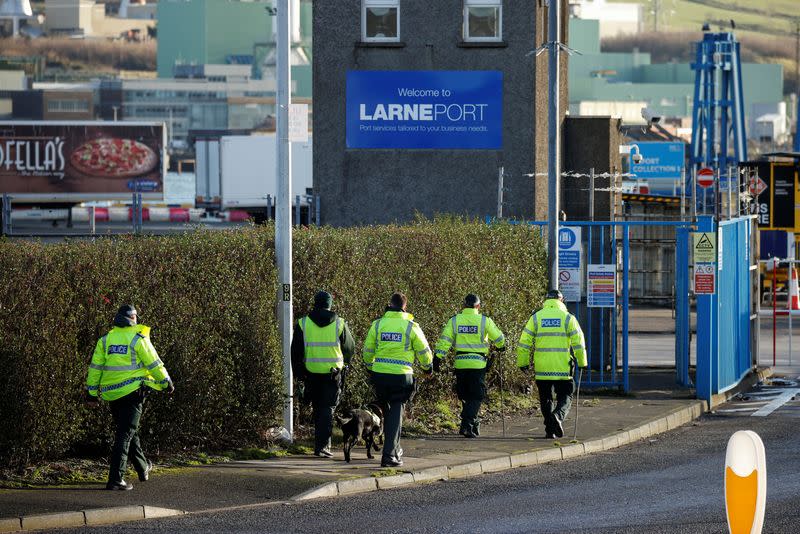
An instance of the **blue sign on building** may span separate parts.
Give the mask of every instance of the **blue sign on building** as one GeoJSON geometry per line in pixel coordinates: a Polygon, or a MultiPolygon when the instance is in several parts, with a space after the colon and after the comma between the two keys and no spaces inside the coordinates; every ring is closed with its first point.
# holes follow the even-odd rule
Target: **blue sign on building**
{"type": "Polygon", "coordinates": [[[657,180],[661,179],[669,180],[669,188],[671,192],[673,182],[681,178],[681,170],[685,164],[685,143],[677,142],[637,142],[642,158],[641,164],[631,164],[631,172],[635,174],[637,180],[648,180],[651,188],[658,187],[657,180]]]}
{"type": "Polygon", "coordinates": [[[346,95],[346,148],[378,149],[502,149],[502,99],[503,73],[499,71],[348,71],[346,95]]]}

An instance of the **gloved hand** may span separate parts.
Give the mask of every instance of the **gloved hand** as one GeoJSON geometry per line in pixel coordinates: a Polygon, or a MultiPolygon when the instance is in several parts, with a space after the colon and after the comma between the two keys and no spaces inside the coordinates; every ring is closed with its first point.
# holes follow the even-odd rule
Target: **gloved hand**
{"type": "Polygon", "coordinates": [[[433,371],[438,372],[440,371],[441,366],[443,362],[441,361],[444,359],[435,356],[433,359],[433,371]]]}
{"type": "Polygon", "coordinates": [[[85,403],[86,403],[88,407],[93,408],[98,406],[99,405],[99,401],[98,397],[93,396],[86,392],[85,397],[85,403]]]}
{"type": "Polygon", "coordinates": [[[432,367],[425,369],[424,367],[422,370],[423,374],[427,376],[431,376],[432,375],[434,370],[433,367],[432,367]]]}

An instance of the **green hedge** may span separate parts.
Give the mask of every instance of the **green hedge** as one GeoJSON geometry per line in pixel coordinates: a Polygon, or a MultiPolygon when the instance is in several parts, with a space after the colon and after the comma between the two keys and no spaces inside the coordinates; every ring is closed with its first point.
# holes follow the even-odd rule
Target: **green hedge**
{"type": "MultiPolygon", "coordinates": [[[[5,427],[0,436],[0,465],[15,466],[67,454],[106,453],[111,430],[107,410],[89,410],[83,403],[85,372],[97,339],[107,331],[117,306],[127,301],[136,304],[142,323],[153,327],[152,339],[176,383],[175,396],[151,395],[143,430],[147,448],[154,451],[237,446],[257,441],[264,429],[281,421],[281,361],[275,311],[276,277],[272,226],[233,231],[199,231],[171,237],[125,237],[112,240],[74,241],[58,244],[0,241],[0,415],[5,427]]],[[[359,349],[344,402],[352,406],[368,400],[371,395],[360,359],[361,345],[371,321],[381,315],[389,295],[397,289],[407,293],[410,308],[433,345],[446,318],[457,312],[466,292],[480,294],[486,311],[514,342],[532,309],[540,303],[546,285],[544,249],[537,232],[522,226],[494,225],[448,219],[403,226],[298,229],[294,234],[295,315],[308,311],[314,292],[321,287],[335,294],[335,310],[349,322],[359,349]]],[[[425,384],[415,402],[424,412],[450,393],[451,375],[444,373],[425,384]]]]}

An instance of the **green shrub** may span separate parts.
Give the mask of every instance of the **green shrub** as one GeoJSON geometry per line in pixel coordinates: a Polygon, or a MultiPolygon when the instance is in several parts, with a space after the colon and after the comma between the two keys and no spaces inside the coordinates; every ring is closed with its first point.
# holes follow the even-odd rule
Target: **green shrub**
{"type": "MultiPolygon", "coordinates": [[[[280,342],[275,311],[277,293],[273,226],[231,231],[198,231],[170,237],[124,237],[112,240],[72,241],[58,244],[0,241],[0,417],[6,427],[0,435],[0,463],[9,467],[66,454],[106,454],[111,431],[107,409],[92,410],[83,405],[85,372],[97,339],[108,330],[116,308],[127,301],[137,305],[141,323],[153,327],[151,337],[176,384],[175,395],[152,394],[147,404],[142,436],[149,451],[228,448],[257,442],[264,428],[281,422],[282,395],[280,342]]],[[[356,406],[372,399],[359,352],[371,321],[382,314],[390,293],[399,289],[409,296],[409,306],[433,346],[446,319],[459,310],[465,293],[474,292],[482,297],[485,312],[493,317],[513,344],[532,309],[540,303],[546,284],[544,251],[537,231],[526,228],[448,219],[402,226],[297,229],[294,233],[294,274],[295,318],[308,312],[316,289],[323,288],[335,294],[334,309],[348,321],[359,346],[343,403],[356,406]]],[[[414,405],[420,414],[435,411],[436,403],[451,396],[452,374],[444,373],[422,383],[414,405]]],[[[507,364],[505,381],[511,386],[521,377],[507,364]]]]}

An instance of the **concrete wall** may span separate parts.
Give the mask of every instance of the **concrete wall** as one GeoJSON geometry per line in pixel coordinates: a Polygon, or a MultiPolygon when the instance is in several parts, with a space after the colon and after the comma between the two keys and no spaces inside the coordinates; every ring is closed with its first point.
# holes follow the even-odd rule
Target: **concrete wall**
{"type": "MultiPolygon", "coordinates": [[[[587,175],[593,166],[596,174],[620,172],[621,166],[621,158],[618,147],[624,142],[620,133],[621,120],[609,117],[600,117],[567,117],[564,129],[564,146],[569,148],[564,153],[564,170],[587,175]]],[[[562,209],[567,215],[567,220],[589,220],[589,178],[563,178],[562,183],[562,199],[570,199],[562,203],[562,209]]],[[[598,191],[595,195],[595,220],[612,220],[619,201],[618,195],[598,191]]],[[[619,179],[613,180],[609,178],[595,178],[595,188],[605,188],[622,185],[619,179]]]]}
{"type": "MultiPolygon", "coordinates": [[[[360,2],[315,2],[313,16],[314,186],[321,196],[322,221],[327,224],[346,225],[409,221],[417,211],[427,216],[443,213],[483,216],[496,213],[498,167],[505,166],[506,202],[503,215],[533,218],[540,209],[546,214],[546,180],[521,176],[536,170],[546,169],[547,143],[547,90],[546,53],[537,60],[525,55],[546,38],[546,12],[540,0],[516,0],[503,5],[503,43],[499,46],[467,46],[461,42],[463,0],[404,0],[401,4],[399,46],[361,45],[360,2]],[[503,145],[501,150],[365,150],[347,149],[345,140],[346,74],[348,70],[501,70],[503,74],[503,145]]],[[[562,70],[562,112],[566,111],[566,64],[562,70]]]]}

